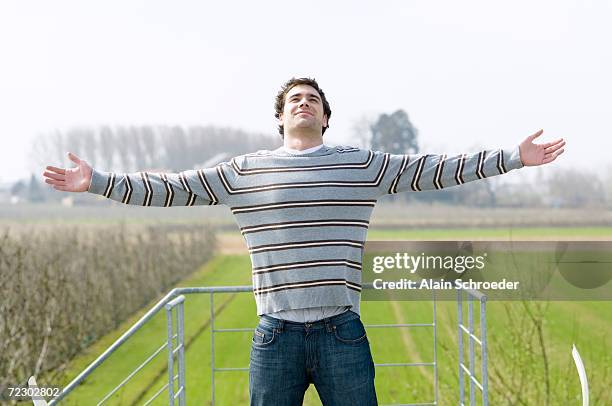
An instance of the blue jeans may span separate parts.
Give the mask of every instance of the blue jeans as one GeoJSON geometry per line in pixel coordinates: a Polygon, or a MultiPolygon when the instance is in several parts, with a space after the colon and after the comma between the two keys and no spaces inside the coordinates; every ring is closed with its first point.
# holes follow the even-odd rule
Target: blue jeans
{"type": "Polygon", "coordinates": [[[310,383],[314,384],[324,406],[358,405],[363,406],[378,405],[374,384],[375,371],[366,332],[358,314],[350,311],[312,323],[297,323],[282,320],[263,315],[253,335],[250,362],[249,384],[250,402],[251,406],[285,406],[302,405],[304,394],[310,383]]]}

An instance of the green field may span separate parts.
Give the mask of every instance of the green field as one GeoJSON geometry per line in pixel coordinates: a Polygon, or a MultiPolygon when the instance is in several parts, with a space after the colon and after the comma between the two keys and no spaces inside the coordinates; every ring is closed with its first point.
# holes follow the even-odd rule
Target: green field
{"type": "Polygon", "coordinates": [[[537,239],[546,240],[562,240],[566,239],[587,240],[612,240],[612,227],[531,227],[509,228],[444,228],[434,229],[430,228],[398,229],[374,228],[368,232],[368,240],[419,240],[423,241],[432,240],[485,240],[489,239],[496,240],[511,240],[518,241],[522,239],[531,240],[537,239]]]}
{"type": "MultiPolygon", "coordinates": [[[[532,304],[490,302],[487,309],[489,349],[490,404],[545,404],[547,393],[551,405],[572,403],[577,404],[580,397],[580,387],[570,353],[573,342],[579,348],[591,380],[591,399],[596,404],[609,404],[612,400],[608,387],[610,368],[611,302],[557,302],[545,304],[532,304]],[[526,311],[543,314],[539,319],[540,336],[536,324],[529,323],[526,311]]],[[[165,341],[166,324],[165,313],[160,313],[108,360],[62,404],[75,405],[94,404],[123,379],[127,374],[165,341]]],[[[208,295],[189,295],[186,299],[186,360],[188,404],[201,405],[209,404],[211,397],[211,341],[209,323],[210,308],[208,295]]],[[[433,361],[432,328],[372,329],[368,332],[375,363],[428,362],[433,361]]],[[[379,403],[415,403],[433,401],[433,371],[431,367],[379,367],[375,375],[379,403]]],[[[440,302],[437,306],[437,345],[439,392],[439,405],[454,405],[458,403],[456,303],[440,302]]],[[[245,256],[219,256],[179,286],[203,286],[248,285],[251,281],[249,257],[245,256]]],[[[361,311],[364,324],[401,323],[426,323],[432,320],[432,304],[425,302],[364,302],[361,311]]],[[[167,382],[166,364],[167,356],[163,351],[150,366],[139,372],[127,386],[113,397],[109,404],[141,404],[167,382]]],[[[215,295],[217,328],[255,327],[257,322],[254,300],[251,293],[215,295]]],[[[243,333],[216,333],[215,363],[217,367],[248,367],[251,332],[243,333]]],[[[216,372],[216,398],[219,405],[248,404],[248,372],[216,372]]],[[[65,384],[106,348],[138,318],[139,314],[92,346],[82,355],[70,363],[65,384]]],[[[312,385],[306,395],[305,405],[321,404],[312,385]]],[[[154,404],[168,404],[165,391],[154,404]]]]}

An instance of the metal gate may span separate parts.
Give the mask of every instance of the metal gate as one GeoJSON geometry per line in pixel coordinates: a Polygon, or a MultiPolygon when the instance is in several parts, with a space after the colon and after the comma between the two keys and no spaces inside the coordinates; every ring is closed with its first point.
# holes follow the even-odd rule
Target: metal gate
{"type": "MultiPolygon", "coordinates": [[[[171,291],[152,308],[125,333],[73,380],[69,383],[57,397],[50,401],[48,405],[55,405],[64,399],[113,353],[164,307],[167,315],[167,340],[163,343],[144,361],[131,372],[114,388],[105,395],[97,404],[103,405],[134,376],[161,353],[165,350],[168,358],[168,382],[164,385],[148,400],[143,404],[147,405],[167,390],[169,405],[174,405],[176,401],[181,406],[186,404],[187,391],[185,375],[184,312],[185,295],[194,294],[210,294],[212,404],[215,405],[215,373],[230,371],[248,371],[248,367],[222,368],[215,367],[215,334],[252,331],[252,328],[215,329],[214,293],[252,292],[252,286],[225,286],[216,287],[175,288],[171,291]]],[[[458,313],[458,333],[460,405],[465,405],[464,375],[468,375],[470,387],[470,405],[475,405],[475,386],[482,392],[482,405],[488,405],[487,357],[486,324],[486,298],[481,292],[470,290],[459,290],[457,299],[458,313]],[[478,381],[475,370],[475,344],[480,345],[482,354],[481,381],[478,381]],[[473,310],[475,299],[480,302],[480,337],[476,337],[473,310]],[[464,335],[467,335],[469,344],[469,362],[467,367],[464,362],[464,335]],[[464,293],[467,297],[468,311],[468,326],[463,325],[463,315],[464,293]]],[[[433,310],[431,323],[381,324],[369,324],[364,326],[369,329],[378,328],[433,328],[433,362],[405,363],[378,363],[374,367],[420,367],[424,366],[433,368],[434,399],[430,403],[402,404],[402,406],[419,405],[438,405],[437,325],[436,311],[435,295],[432,300],[433,310]]],[[[373,288],[371,284],[364,284],[362,288],[369,289],[373,288]]]]}

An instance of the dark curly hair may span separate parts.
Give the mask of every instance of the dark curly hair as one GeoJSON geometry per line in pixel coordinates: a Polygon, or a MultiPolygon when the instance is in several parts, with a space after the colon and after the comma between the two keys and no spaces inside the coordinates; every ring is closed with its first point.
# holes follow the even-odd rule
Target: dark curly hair
{"type": "MultiPolygon", "coordinates": [[[[286,82],[278,93],[275,100],[275,116],[278,120],[284,109],[285,99],[288,92],[297,85],[307,85],[313,87],[319,94],[322,100],[324,113],[327,117],[328,121],[327,127],[322,127],[322,133],[324,134],[327,128],[329,128],[329,119],[332,112],[329,104],[324,93],[314,78],[313,79],[307,78],[292,78],[286,82]]],[[[284,129],[282,123],[278,127],[279,134],[284,138],[284,129]]]]}

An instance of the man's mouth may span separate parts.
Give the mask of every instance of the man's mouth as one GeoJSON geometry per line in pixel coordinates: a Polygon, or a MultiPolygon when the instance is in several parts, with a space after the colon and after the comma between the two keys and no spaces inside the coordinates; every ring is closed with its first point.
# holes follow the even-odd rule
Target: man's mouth
{"type": "Polygon", "coordinates": [[[308,112],[298,112],[297,115],[301,115],[303,114],[311,116],[312,116],[314,115],[308,112]]]}

